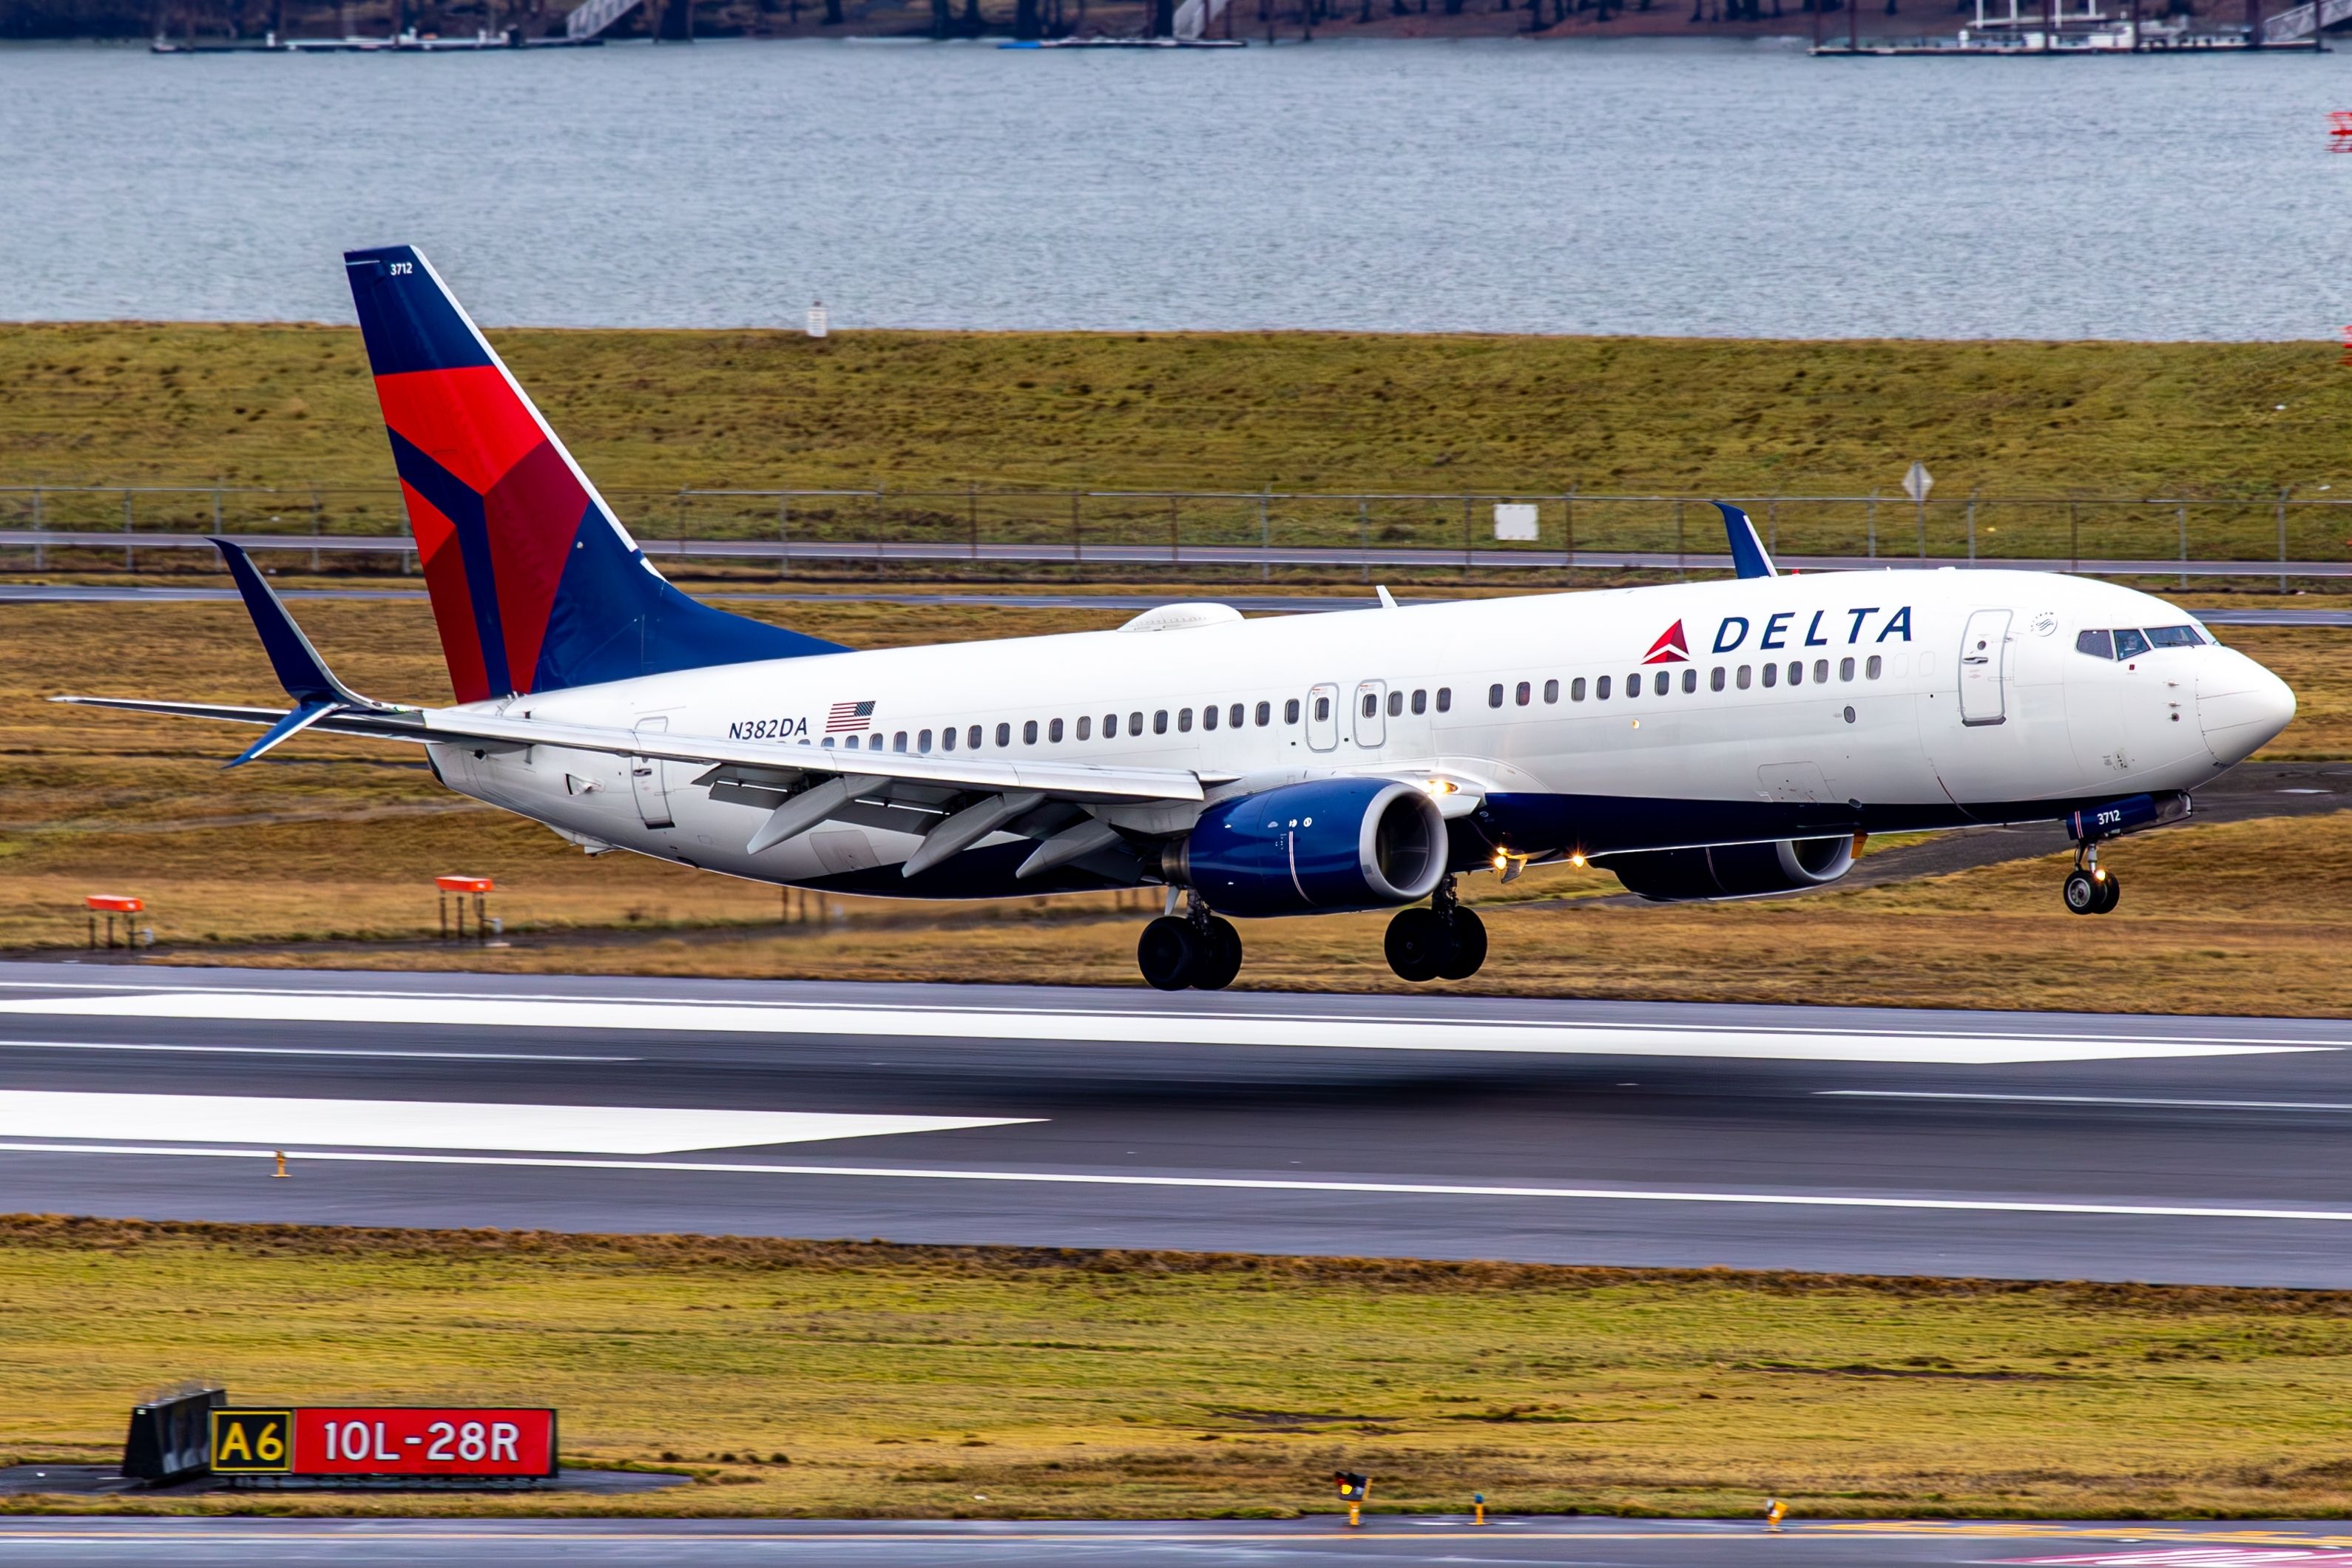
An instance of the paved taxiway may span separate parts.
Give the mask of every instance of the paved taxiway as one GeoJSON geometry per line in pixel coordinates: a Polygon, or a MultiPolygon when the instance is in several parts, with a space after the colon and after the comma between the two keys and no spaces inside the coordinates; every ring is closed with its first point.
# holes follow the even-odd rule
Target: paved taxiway
{"type": "Polygon", "coordinates": [[[2352,1534],[2341,1524],[2122,1524],[1822,1522],[1796,1524],[1769,1535],[1755,1522],[1538,1518],[1498,1520],[1479,1530],[1464,1520],[1371,1515],[1354,1531],[1332,1518],[1279,1521],[1118,1522],[566,1521],[0,1519],[0,1554],[13,1564],[104,1568],[168,1559],[189,1568],[287,1562],[352,1568],[497,1564],[501,1568],[557,1568],[658,1562],[671,1568],[724,1568],[764,1563],[855,1564],[867,1568],[987,1568],[1042,1563],[1077,1568],[1180,1562],[1216,1568],[1369,1560],[1385,1564],[1623,1565],[1627,1568],[1898,1568],[1916,1564],[2074,1564],[2088,1568],[2301,1568],[2352,1563],[2352,1534]]]}
{"type": "Polygon", "coordinates": [[[13,1210],[203,1219],[720,1232],[896,1239],[2352,1287],[2352,1024],[1520,1001],[530,977],[304,973],[50,963],[0,969],[0,1188],[13,1210]],[[293,1175],[272,1180],[269,1154],[284,1148],[293,1175]]]}

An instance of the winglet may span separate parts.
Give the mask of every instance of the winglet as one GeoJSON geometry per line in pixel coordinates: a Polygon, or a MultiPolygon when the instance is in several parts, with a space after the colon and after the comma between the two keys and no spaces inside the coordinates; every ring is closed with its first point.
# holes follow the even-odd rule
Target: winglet
{"type": "Polygon", "coordinates": [[[329,714],[348,710],[382,713],[396,710],[351,691],[333,675],[243,548],[225,539],[212,537],[237,588],[279,681],[298,706],[227,766],[235,766],[254,760],[329,714]]]}
{"type": "Polygon", "coordinates": [[[1725,522],[1730,552],[1738,577],[1743,579],[1776,576],[1777,571],[1750,519],[1743,510],[1728,503],[1716,502],[1725,522]]]}

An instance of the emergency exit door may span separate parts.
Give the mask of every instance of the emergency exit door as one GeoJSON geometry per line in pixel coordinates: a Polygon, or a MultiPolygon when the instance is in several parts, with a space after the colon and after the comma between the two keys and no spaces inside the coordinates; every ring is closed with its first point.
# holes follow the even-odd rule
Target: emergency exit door
{"type": "MultiPolygon", "coordinates": [[[[667,828],[675,825],[667,790],[667,764],[659,759],[634,755],[628,759],[632,790],[642,822],[647,828],[667,828]]],[[[668,726],[667,716],[645,719],[635,726],[635,733],[650,737],[664,735],[668,726]]]]}
{"type": "Polygon", "coordinates": [[[1335,684],[1318,684],[1310,689],[1307,700],[1306,731],[1307,743],[1312,751],[1324,752],[1334,750],[1338,745],[1339,689],[1335,684]]]}
{"type": "Polygon", "coordinates": [[[1383,681],[1369,680],[1358,683],[1355,692],[1354,739],[1358,747],[1377,748],[1386,744],[1385,715],[1383,710],[1387,689],[1383,681]]]}
{"type": "Polygon", "coordinates": [[[1959,668],[1959,704],[1961,722],[1968,726],[1999,725],[2005,721],[2005,666],[2011,610],[1979,610],[1969,616],[1962,642],[1959,668]]]}

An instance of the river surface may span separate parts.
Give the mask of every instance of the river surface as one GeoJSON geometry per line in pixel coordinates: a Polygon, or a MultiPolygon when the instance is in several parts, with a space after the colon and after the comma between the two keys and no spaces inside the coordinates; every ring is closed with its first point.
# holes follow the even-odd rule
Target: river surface
{"type": "Polygon", "coordinates": [[[418,243],[485,323],[777,325],[822,296],[838,325],[978,329],[1343,329],[1698,335],[2330,339],[2352,321],[2352,157],[2330,156],[2327,111],[2352,106],[2352,50],[2320,57],[1812,60],[1790,41],[1599,43],[1333,42],[1207,52],[1014,52],[972,44],[725,42],[460,56],[157,58],[122,46],[0,47],[0,318],[351,319],[337,256],[352,246],[418,243]]]}

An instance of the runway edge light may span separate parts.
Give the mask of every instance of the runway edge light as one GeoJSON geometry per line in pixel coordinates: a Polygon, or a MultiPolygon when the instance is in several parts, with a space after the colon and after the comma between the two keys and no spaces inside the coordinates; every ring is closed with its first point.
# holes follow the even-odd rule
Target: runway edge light
{"type": "Polygon", "coordinates": [[[1340,1471],[1332,1473],[1339,1498],[1349,1504],[1349,1525],[1352,1528],[1360,1526],[1360,1508],[1369,1496],[1370,1478],[1365,1474],[1340,1471]]]}

